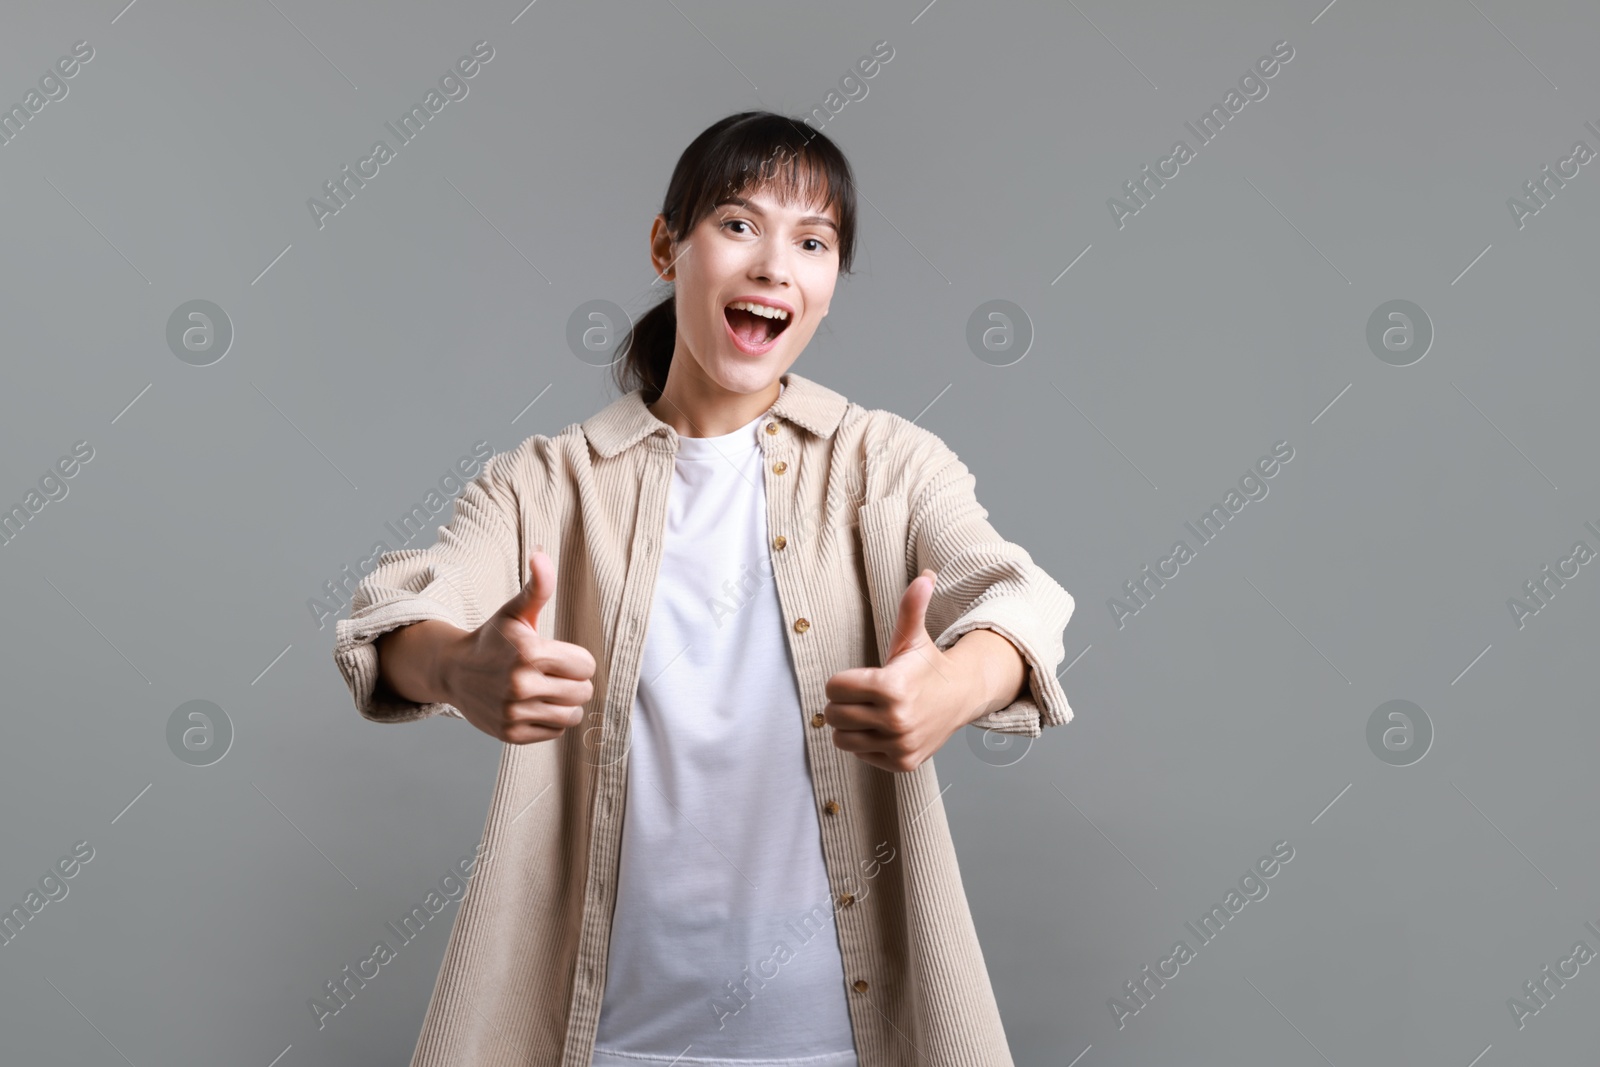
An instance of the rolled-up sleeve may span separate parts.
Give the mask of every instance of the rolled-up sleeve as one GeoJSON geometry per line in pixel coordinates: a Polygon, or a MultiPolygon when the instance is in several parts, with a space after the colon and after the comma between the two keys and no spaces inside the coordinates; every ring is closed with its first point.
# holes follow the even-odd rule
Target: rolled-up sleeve
{"type": "Polygon", "coordinates": [[[352,597],[349,618],[336,621],[333,656],[362,717],[379,722],[407,722],[442,714],[462,719],[461,711],[446,703],[421,703],[402,698],[380,680],[375,642],[383,633],[424,620],[439,619],[468,632],[476,629],[520,588],[520,539],[517,496],[509,476],[514,453],[491,455],[482,472],[466,486],[456,501],[450,523],[438,528],[437,542],[429,548],[393,550],[380,555],[377,566],[360,581],[352,597]]]}
{"type": "Polygon", "coordinates": [[[937,571],[936,588],[925,619],[939,649],[947,650],[968,632],[984,627],[1004,636],[1018,649],[1025,663],[1025,686],[1015,701],[972,722],[972,726],[1037,737],[1045,726],[1064,725],[1074,717],[1056,673],[1064,657],[1063,632],[1074,609],[1074,598],[1021,547],[998,534],[975,495],[975,478],[958,456],[933,434],[916,427],[922,459],[912,493],[907,537],[917,573],[927,567],[937,571]]]}

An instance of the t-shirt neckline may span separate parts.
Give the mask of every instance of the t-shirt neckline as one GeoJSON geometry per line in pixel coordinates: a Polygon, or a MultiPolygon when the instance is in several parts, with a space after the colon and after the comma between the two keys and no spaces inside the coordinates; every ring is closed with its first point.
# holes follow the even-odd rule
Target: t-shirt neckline
{"type": "MultiPolygon", "coordinates": [[[[739,428],[726,434],[707,437],[689,437],[680,434],[678,438],[678,457],[690,460],[716,459],[728,456],[732,453],[758,451],[758,443],[755,427],[771,414],[771,407],[739,428]]],[[[787,385],[780,380],[780,398],[787,385]]]]}

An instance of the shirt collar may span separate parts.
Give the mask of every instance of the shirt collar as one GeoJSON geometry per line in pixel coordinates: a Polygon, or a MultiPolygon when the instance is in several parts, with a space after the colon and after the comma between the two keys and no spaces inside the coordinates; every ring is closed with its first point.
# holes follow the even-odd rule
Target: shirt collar
{"type": "MultiPolygon", "coordinates": [[[[651,435],[663,435],[675,445],[676,431],[653,414],[642,400],[643,389],[637,389],[614,401],[581,423],[584,434],[599,455],[607,459],[651,435]]],[[[849,403],[846,396],[790,370],[780,377],[785,386],[771,411],[772,416],[797,424],[820,438],[830,437],[841,422],[849,403]]]]}

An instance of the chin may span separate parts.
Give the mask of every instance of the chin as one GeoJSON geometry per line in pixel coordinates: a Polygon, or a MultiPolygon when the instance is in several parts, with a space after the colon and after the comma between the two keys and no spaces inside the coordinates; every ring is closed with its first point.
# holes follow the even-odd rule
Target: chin
{"type": "Polygon", "coordinates": [[[738,362],[732,361],[725,362],[713,378],[728,391],[743,394],[753,394],[775,385],[785,369],[777,363],[755,364],[742,356],[738,362]]]}

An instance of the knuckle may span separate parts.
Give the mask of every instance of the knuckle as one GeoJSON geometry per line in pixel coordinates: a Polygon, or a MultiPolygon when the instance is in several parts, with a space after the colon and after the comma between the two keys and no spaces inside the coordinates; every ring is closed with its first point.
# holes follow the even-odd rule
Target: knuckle
{"type": "Polygon", "coordinates": [[[540,660],[548,654],[549,640],[535,631],[519,632],[512,643],[519,662],[531,665],[540,660]]]}
{"type": "Polygon", "coordinates": [[[534,667],[522,667],[514,671],[512,677],[512,695],[515,700],[526,700],[535,698],[541,695],[544,689],[544,675],[534,667]]]}

